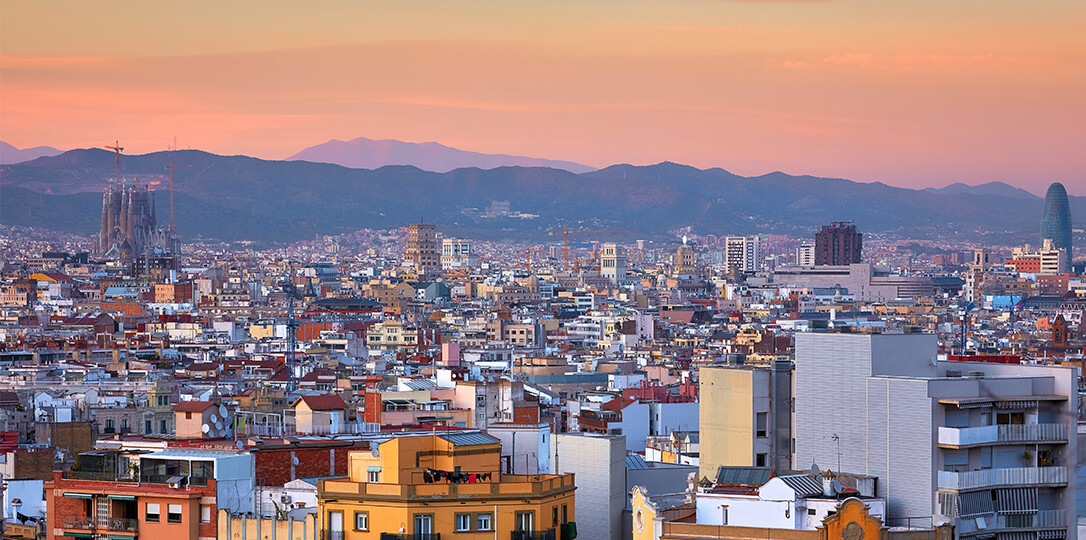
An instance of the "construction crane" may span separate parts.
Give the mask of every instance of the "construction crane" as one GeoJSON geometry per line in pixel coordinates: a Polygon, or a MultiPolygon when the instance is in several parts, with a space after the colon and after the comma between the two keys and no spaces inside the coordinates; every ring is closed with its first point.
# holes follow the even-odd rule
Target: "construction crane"
{"type": "Polygon", "coordinates": [[[114,146],[105,146],[106,149],[113,150],[115,154],[115,163],[116,171],[115,180],[120,181],[120,168],[119,161],[120,153],[125,149],[119,146],[119,140],[116,140],[114,146]]]}
{"type": "Polygon", "coordinates": [[[552,231],[548,232],[548,235],[562,235],[564,240],[563,245],[563,255],[564,261],[563,270],[568,272],[569,262],[569,235],[574,234],[594,234],[617,233],[626,232],[619,230],[582,230],[570,231],[567,226],[563,226],[563,231],[552,231]]]}
{"type": "Polygon", "coordinates": [[[171,161],[166,167],[170,172],[169,181],[170,205],[170,232],[171,234],[175,232],[174,223],[174,168],[181,168],[190,167],[190,165],[176,165],[171,161]]]}

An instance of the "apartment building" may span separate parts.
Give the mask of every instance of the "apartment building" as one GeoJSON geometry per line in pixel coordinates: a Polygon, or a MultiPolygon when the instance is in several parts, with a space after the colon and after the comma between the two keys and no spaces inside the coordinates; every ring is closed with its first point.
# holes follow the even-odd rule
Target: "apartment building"
{"type": "Polygon", "coordinates": [[[823,468],[877,476],[878,496],[886,499],[889,522],[908,517],[931,516],[932,520],[954,522],[960,537],[993,538],[998,540],[1073,539],[1078,535],[1074,525],[1077,496],[1072,479],[1079,460],[1076,441],[1078,369],[1072,367],[936,361],[936,336],[927,334],[896,334],[809,333],[796,335],[796,468],[808,468],[813,462],[823,468]]]}

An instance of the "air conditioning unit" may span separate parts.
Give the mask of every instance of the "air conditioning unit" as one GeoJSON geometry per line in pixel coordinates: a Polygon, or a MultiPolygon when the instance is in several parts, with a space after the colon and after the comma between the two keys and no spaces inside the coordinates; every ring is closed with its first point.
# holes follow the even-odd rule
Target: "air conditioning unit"
{"type": "Polygon", "coordinates": [[[285,494],[280,497],[280,502],[283,504],[289,504],[293,501],[290,495],[285,494]]]}

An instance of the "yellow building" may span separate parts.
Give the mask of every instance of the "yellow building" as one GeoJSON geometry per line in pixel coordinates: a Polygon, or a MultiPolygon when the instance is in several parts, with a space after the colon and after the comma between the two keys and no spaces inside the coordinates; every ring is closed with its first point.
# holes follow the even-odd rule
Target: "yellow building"
{"type": "Polygon", "coordinates": [[[348,458],[349,478],[320,480],[318,487],[320,526],[325,538],[350,540],[361,539],[413,538],[439,540],[443,534],[448,539],[568,540],[576,537],[573,475],[513,475],[500,473],[500,440],[479,431],[453,431],[444,433],[404,433],[375,445],[372,450],[351,452],[348,458]]]}
{"type": "Polygon", "coordinates": [[[699,393],[700,441],[699,476],[715,481],[720,466],[761,467],[771,466],[772,439],[771,398],[771,370],[749,366],[730,366],[726,367],[704,367],[699,371],[700,385],[699,393]]]}

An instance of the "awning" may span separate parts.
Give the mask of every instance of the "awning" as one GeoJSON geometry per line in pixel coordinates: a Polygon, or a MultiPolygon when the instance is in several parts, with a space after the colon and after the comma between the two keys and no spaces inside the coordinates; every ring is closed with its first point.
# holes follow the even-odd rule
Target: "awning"
{"type": "Polygon", "coordinates": [[[1007,489],[996,489],[996,496],[999,512],[1006,514],[1016,514],[1033,513],[1037,512],[1037,488],[1009,488],[1007,489]]]}
{"type": "Polygon", "coordinates": [[[62,496],[69,498],[90,499],[94,498],[92,494],[82,493],[68,492],[64,492],[62,496]]]}
{"type": "Polygon", "coordinates": [[[381,471],[381,467],[379,466],[368,466],[367,468],[367,472],[379,472],[381,471]]]}
{"type": "Polygon", "coordinates": [[[1001,401],[996,403],[996,407],[1002,409],[1028,409],[1035,408],[1039,405],[1037,401],[1001,401]]]}
{"type": "Polygon", "coordinates": [[[106,497],[110,500],[133,501],[137,498],[135,496],[127,495],[109,495],[106,497]]]}
{"type": "Polygon", "coordinates": [[[1059,530],[1042,530],[1038,532],[1038,538],[1041,540],[1063,540],[1066,536],[1066,530],[1061,529],[1059,530]]]}
{"type": "Polygon", "coordinates": [[[1013,532],[999,533],[997,536],[997,540],[1036,540],[1037,534],[1033,532],[1020,532],[1013,532]]]}
{"type": "Polygon", "coordinates": [[[95,535],[88,533],[66,532],[62,535],[65,537],[87,539],[93,539],[95,535]]]}
{"type": "Polygon", "coordinates": [[[977,492],[967,492],[959,494],[959,502],[961,510],[961,516],[966,517],[984,514],[990,514],[995,512],[994,501],[993,502],[991,491],[979,491],[977,492]]]}

